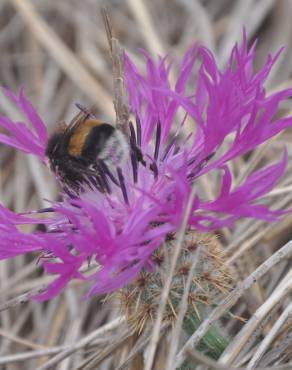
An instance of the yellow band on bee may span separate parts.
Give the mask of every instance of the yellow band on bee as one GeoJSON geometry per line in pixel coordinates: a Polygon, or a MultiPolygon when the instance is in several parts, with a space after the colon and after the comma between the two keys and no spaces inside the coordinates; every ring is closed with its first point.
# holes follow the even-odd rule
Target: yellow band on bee
{"type": "Polygon", "coordinates": [[[68,151],[71,156],[75,156],[76,157],[81,155],[83,146],[85,142],[88,135],[93,127],[96,127],[102,124],[102,121],[97,120],[93,119],[88,119],[78,126],[72,135],[69,141],[68,151]]]}

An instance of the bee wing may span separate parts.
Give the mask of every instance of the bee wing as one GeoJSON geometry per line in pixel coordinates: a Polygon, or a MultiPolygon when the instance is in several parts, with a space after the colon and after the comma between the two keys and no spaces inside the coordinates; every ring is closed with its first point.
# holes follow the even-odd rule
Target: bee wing
{"type": "Polygon", "coordinates": [[[71,121],[64,131],[65,136],[66,135],[69,135],[75,132],[81,124],[85,122],[87,119],[91,117],[93,118],[96,116],[91,112],[93,111],[93,107],[92,107],[88,109],[77,103],[76,105],[79,110],[80,108],[80,111],[71,121]]]}
{"type": "Polygon", "coordinates": [[[64,132],[65,135],[69,135],[73,133],[87,118],[88,116],[88,114],[83,112],[79,112],[71,121],[67,127],[66,128],[64,132]]]}

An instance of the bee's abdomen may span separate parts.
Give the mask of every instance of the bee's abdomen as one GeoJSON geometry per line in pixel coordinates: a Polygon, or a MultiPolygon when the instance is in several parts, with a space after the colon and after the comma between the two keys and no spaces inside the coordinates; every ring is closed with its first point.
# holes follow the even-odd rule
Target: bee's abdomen
{"type": "Polygon", "coordinates": [[[95,160],[98,156],[105,148],[109,139],[114,135],[115,128],[108,124],[104,123],[91,129],[87,136],[83,145],[81,153],[81,157],[90,160],[95,160]]]}
{"type": "Polygon", "coordinates": [[[101,160],[111,169],[118,167],[122,167],[129,157],[129,145],[125,137],[122,132],[118,130],[114,130],[112,134],[108,139],[103,149],[99,152],[98,157],[101,160]]]}
{"type": "Polygon", "coordinates": [[[74,157],[79,157],[84,155],[83,152],[85,149],[85,153],[91,146],[91,135],[93,134],[94,136],[95,129],[99,128],[99,127],[104,125],[101,121],[92,119],[88,119],[82,123],[74,132],[70,138],[68,148],[68,154],[74,157]]]}

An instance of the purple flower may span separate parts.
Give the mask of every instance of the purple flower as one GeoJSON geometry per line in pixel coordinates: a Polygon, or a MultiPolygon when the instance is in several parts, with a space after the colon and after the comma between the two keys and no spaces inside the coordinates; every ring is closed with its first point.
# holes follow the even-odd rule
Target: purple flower
{"type": "MultiPolygon", "coordinates": [[[[232,175],[227,163],[232,159],[247,153],[292,124],[292,117],[275,119],[279,104],[292,95],[292,89],[288,89],[266,96],[264,83],[279,54],[274,57],[269,56],[263,68],[254,73],[252,66],[255,54],[255,44],[248,50],[245,34],[242,47],[234,46],[225,70],[220,71],[210,50],[200,45],[192,46],[181,62],[176,85],[172,88],[168,78],[171,67],[167,58],[159,59],[158,64],[144,51],[146,71],[143,75],[127,55],[125,58],[125,74],[130,106],[136,117],[136,125],[130,124],[130,158],[123,168],[109,173],[100,169],[104,187],[84,184],[81,192],[77,195],[67,191],[61,202],[51,204],[52,215],[41,220],[33,218],[29,213],[19,215],[0,207],[0,259],[8,258],[24,253],[37,251],[42,254],[41,262],[47,273],[59,276],[38,299],[49,299],[61,292],[71,279],[82,279],[93,283],[88,295],[113,291],[129,283],[143,268],[150,269],[156,268],[151,255],[160,246],[170,233],[174,233],[179,229],[191,189],[199,177],[211,171],[219,171],[222,177],[220,194],[213,200],[209,201],[196,194],[188,226],[201,231],[209,231],[232,226],[238,218],[249,217],[270,221],[278,220],[284,212],[270,209],[258,200],[269,192],[284,173],[287,162],[286,151],[280,162],[261,169],[249,175],[240,186],[232,188],[232,175]],[[47,232],[24,233],[17,225],[41,222],[46,225],[47,232]],[[197,128],[184,139],[182,134],[186,119],[197,128]],[[223,151],[222,145],[227,136],[232,139],[228,148],[223,151]],[[85,270],[94,263],[98,265],[97,271],[85,270]]],[[[18,97],[5,89],[6,95],[14,102],[32,124],[31,130],[22,122],[13,122],[6,117],[0,115],[0,125],[9,133],[0,135],[0,141],[28,153],[34,154],[44,161],[47,142],[47,132],[44,124],[21,90],[18,97]]]]}

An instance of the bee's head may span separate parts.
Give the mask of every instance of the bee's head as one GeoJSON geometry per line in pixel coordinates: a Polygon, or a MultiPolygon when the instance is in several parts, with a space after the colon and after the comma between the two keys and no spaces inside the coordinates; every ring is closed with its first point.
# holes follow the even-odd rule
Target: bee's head
{"type": "Polygon", "coordinates": [[[64,154],[64,152],[63,154],[64,148],[62,148],[63,136],[64,136],[62,132],[58,132],[54,134],[53,134],[49,140],[47,146],[45,153],[46,157],[47,157],[48,163],[52,171],[55,172],[58,163],[64,154]]]}

